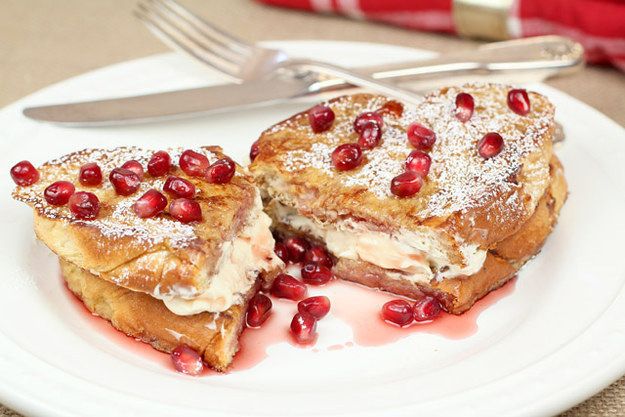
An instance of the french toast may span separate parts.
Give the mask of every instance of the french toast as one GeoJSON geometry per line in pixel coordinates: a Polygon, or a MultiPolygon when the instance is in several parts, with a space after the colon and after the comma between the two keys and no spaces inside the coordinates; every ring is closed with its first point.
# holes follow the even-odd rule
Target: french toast
{"type": "Polygon", "coordinates": [[[209,366],[219,371],[225,371],[239,348],[238,338],[245,326],[246,303],[258,288],[258,282],[246,293],[241,303],[231,306],[228,310],[218,313],[206,312],[183,316],[175,314],[168,309],[162,301],[143,293],[129,290],[99,278],[95,275],[60,258],[61,272],[69,288],[84,304],[91,312],[109,321],[117,329],[134,338],[150,344],[156,349],[168,353],[183,343],[197,352],[209,366]]]}
{"type": "MultiPolygon", "coordinates": [[[[274,273],[283,263],[273,253],[273,239],[268,228],[269,220],[263,212],[259,193],[246,169],[238,166],[232,179],[226,184],[211,184],[203,178],[188,175],[174,162],[166,175],[155,177],[145,173],[137,190],[130,196],[119,195],[106,177],[98,186],[84,186],[78,180],[80,168],[88,163],[97,163],[105,176],[131,159],[145,166],[155,152],[134,148],[120,147],[112,150],[92,149],[83,150],[43,164],[39,169],[41,178],[33,185],[16,187],[13,197],[30,205],[34,210],[34,228],[38,237],[61,258],[104,279],[122,287],[142,292],[163,300],[176,314],[192,314],[202,311],[224,311],[252,287],[258,273],[265,277],[263,286],[269,286],[274,273]],[[202,221],[183,223],[173,218],[167,210],[152,218],[142,218],[133,213],[133,205],[141,195],[151,189],[162,190],[166,179],[171,176],[186,179],[194,185],[196,190],[192,199],[199,204],[202,214],[202,221]],[[66,205],[53,206],[44,199],[44,189],[57,180],[67,180],[74,184],[76,191],[90,191],[98,197],[100,204],[99,214],[93,219],[78,219],[66,205]]],[[[204,147],[197,150],[213,161],[226,157],[218,147],[204,147]]],[[[169,150],[172,161],[178,161],[182,149],[169,150]]]]}
{"type": "Polygon", "coordinates": [[[382,96],[365,94],[337,97],[321,106],[331,109],[333,120],[329,127],[318,128],[312,119],[313,109],[298,114],[265,130],[256,143],[256,153],[250,169],[260,188],[276,235],[299,234],[325,246],[335,259],[334,274],[338,277],[410,297],[426,294],[435,296],[448,312],[459,314],[471,307],[475,301],[511,278],[526,261],[539,251],[554,225],[567,194],[562,166],[552,152],[552,141],[554,108],[543,95],[524,92],[532,108],[522,115],[511,110],[508,97],[513,87],[496,84],[469,84],[443,89],[428,95],[422,103],[412,108],[382,96]],[[415,122],[436,139],[424,148],[432,161],[416,195],[396,195],[391,185],[406,169],[406,159],[416,146],[408,138],[415,122]],[[346,169],[334,160],[337,151],[346,144],[360,143],[362,136],[355,124],[360,115],[370,113],[380,116],[381,139],[377,145],[363,147],[360,163],[346,169]],[[469,119],[461,121],[457,114],[457,96],[469,93],[474,108],[469,119]],[[482,154],[482,142],[492,131],[504,139],[495,155],[482,154]]]}
{"type": "Polygon", "coordinates": [[[238,348],[238,337],[243,328],[248,301],[261,287],[268,288],[284,264],[274,253],[274,240],[269,229],[270,219],[263,211],[260,195],[247,169],[235,164],[217,147],[202,147],[194,150],[168,149],[168,163],[158,173],[149,166],[156,157],[156,152],[132,147],[122,147],[110,150],[86,149],[45,163],[36,171],[38,180],[31,184],[17,185],[13,197],[30,205],[34,210],[34,228],[37,235],[59,258],[62,270],[69,287],[91,311],[109,320],[118,329],[168,352],[184,343],[197,350],[208,364],[219,370],[225,370],[238,348]],[[91,194],[95,204],[73,203],[72,197],[91,194]],[[57,200],[63,187],[71,190],[71,197],[59,204],[57,200]],[[201,169],[187,161],[183,169],[183,156],[188,154],[192,161],[204,161],[201,169]],[[97,164],[101,172],[93,185],[88,183],[93,175],[93,163],[97,164]],[[172,179],[187,181],[185,186],[172,187],[172,179]],[[64,186],[49,192],[58,181],[64,182],[64,186]],[[84,207],[92,209],[92,213],[83,214],[84,207]]]}

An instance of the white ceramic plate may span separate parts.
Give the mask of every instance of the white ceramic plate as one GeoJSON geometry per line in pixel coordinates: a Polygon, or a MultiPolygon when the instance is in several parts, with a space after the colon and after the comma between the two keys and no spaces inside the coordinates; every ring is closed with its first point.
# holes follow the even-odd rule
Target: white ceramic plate
{"type": "MultiPolygon", "coordinates": [[[[243,415],[461,415],[465,416],[554,414],[586,399],[625,373],[625,261],[623,239],[625,232],[625,130],[600,113],[560,92],[542,85],[530,86],[548,95],[557,107],[557,119],[563,124],[568,139],[558,152],[565,166],[571,192],[558,225],[541,254],[523,269],[512,293],[484,311],[478,318],[479,331],[467,338],[455,340],[420,332],[388,346],[312,351],[285,345],[272,346],[267,359],[249,370],[222,376],[186,377],[129,350],[99,332],[76,310],[60,280],[54,256],[33,236],[30,208],[11,200],[10,166],[24,158],[36,164],[85,147],[110,147],[129,144],[158,149],[170,145],[220,144],[235,158],[241,160],[262,129],[309,105],[303,102],[187,120],[109,128],[62,128],[30,121],[20,114],[23,106],[157,91],[221,82],[219,77],[183,57],[169,54],[129,62],[88,73],[34,94],[0,111],[0,142],[4,150],[0,160],[2,202],[0,220],[2,234],[0,262],[3,271],[0,285],[0,401],[24,413],[49,416],[176,415],[194,416],[243,415]]],[[[367,65],[427,56],[424,51],[370,44],[316,42],[284,42],[277,45],[303,56],[323,56],[341,65],[367,65]]],[[[337,319],[324,324],[329,335],[341,325],[337,319]]]]}

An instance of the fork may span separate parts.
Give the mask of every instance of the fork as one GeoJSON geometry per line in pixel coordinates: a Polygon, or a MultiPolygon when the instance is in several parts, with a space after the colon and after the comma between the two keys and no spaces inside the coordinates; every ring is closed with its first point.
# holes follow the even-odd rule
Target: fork
{"type": "Polygon", "coordinates": [[[370,88],[380,93],[398,98],[411,103],[419,103],[424,98],[420,95],[405,89],[329,63],[314,60],[289,57],[284,51],[264,47],[243,41],[207,22],[172,0],[149,0],[139,3],[134,13],[144,23],[162,40],[173,47],[180,49],[239,82],[262,79],[285,71],[297,77],[305,77],[313,73],[339,78],[355,86],[370,88]]]}

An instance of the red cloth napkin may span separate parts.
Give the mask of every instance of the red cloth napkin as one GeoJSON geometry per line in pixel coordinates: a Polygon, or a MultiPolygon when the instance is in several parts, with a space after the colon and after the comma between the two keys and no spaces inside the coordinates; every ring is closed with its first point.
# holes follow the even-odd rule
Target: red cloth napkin
{"type": "MultiPolygon", "coordinates": [[[[625,72],[625,0],[516,0],[510,10],[508,19],[510,31],[513,37],[524,37],[553,34],[566,36],[582,44],[585,48],[587,62],[595,64],[611,63],[625,72]]],[[[255,0],[262,3],[325,13],[337,13],[356,18],[368,19],[396,25],[411,29],[455,33],[452,11],[452,0],[255,0]]]]}

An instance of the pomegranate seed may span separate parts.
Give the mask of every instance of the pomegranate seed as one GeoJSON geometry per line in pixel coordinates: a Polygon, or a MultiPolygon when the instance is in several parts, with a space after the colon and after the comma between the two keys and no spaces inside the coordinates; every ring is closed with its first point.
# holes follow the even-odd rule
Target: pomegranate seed
{"type": "Polygon", "coordinates": [[[398,325],[402,327],[410,324],[413,320],[413,309],[411,305],[408,301],[401,299],[395,299],[384,304],[381,311],[383,319],[388,322],[398,325]]]}
{"type": "Polygon", "coordinates": [[[323,247],[317,246],[313,246],[306,251],[304,258],[306,262],[319,264],[329,268],[333,267],[333,263],[332,259],[328,253],[323,247]]]}
{"type": "Polygon", "coordinates": [[[383,126],[383,118],[379,113],[375,112],[366,112],[359,115],[355,120],[353,124],[353,127],[357,134],[361,134],[365,126],[369,123],[375,123],[379,126],[380,130],[383,126]]]}
{"type": "Polygon", "coordinates": [[[335,119],[335,115],[332,109],[326,106],[322,105],[317,105],[309,110],[308,115],[310,125],[314,133],[320,133],[330,129],[335,119]]]}
{"type": "Polygon", "coordinates": [[[17,185],[24,186],[28,186],[33,184],[39,180],[40,175],[37,169],[28,161],[25,160],[18,163],[11,168],[10,173],[13,180],[17,185]]]}
{"type": "Polygon", "coordinates": [[[202,359],[197,352],[186,345],[180,345],[171,352],[170,356],[175,369],[180,372],[188,375],[197,376],[202,372],[204,367],[202,359]]]}
{"type": "Polygon", "coordinates": [[[76,218],[88,220],[96,218],[100,209],[100,205],[98,197],[94,193],[81,191],[73,194],[69,197],[68,204],[70,211],[74,214],[76,218]]]}
{"type": "Polygon", "coordinates": [[[335,277],[334,276],[330,269],[325,266],[319,264],[311,263],[307,263],[302,267],[301,271],[301,275],[304,282],[308,284],[315,285],[321,285],[325,284],[335,277]]]}
{"type": "Polygon", "coordinates": [[[102,175],[101,168],[95,163],[87,163],[80,168],[79,175],[79,182],[84,186],[96,186],[102,183],[102,175]]]}
{"type": "Polygon", "coordinates": [[[306,239],[299,237],[289,237],[284,240],[284,244],[287,249],[290,261],[295,262],[293,263],[301,262],[304,258],[306,251],[309,249],[310,245],[306,239]]]}
{"type": "Polygon", "coordinates": [[[466,93],[460,93],[456,96],[455,103],[455,114],[456,118],[462,122],[465,122],[471,119],[474,111],[474,99],[470,94],[466,93]]]}
{"type": "Polygon", "coordinates": [[[382,131],[379,125],[373,122],[369,122],[363,127],[361,132],[357,143],[363,149],[372,149],[378,145],[380,141],[382,135],[382,131]]]}
{"type": "Polygon", "coordinates": [[[142,166],[138,161],[134,160],[130,160],[123,164],[122,167],[123,168],[127,169],[133,172],[141,179],[142,179],[144,174],[144,170],[142,166]]]}
{"type": "Polygon", "coordinates": [[[44,191],[44,197],[49,204],[58,206],[67,204],[70,197],[75,191],[75,186],[71,182],[65,181],[57,181],[48,186],[44,191]]]}
{"type": "Polygon", "coordinates": [[[326,316],[330,309],[330,301],[328,297],[324,296],[313,296],[305,299],[299,302],[297,306],[299,312],[306,312],[310,314],[318,320],[319,320],[326,316]]]}
{"type": "Polygon", "coordinates": [[[194,151],[190,150],[185,150],[182,154],[179,159],[179,163],[180,167],[187,175],[201,177],[205,176],[207,170],[210,164],[208,158],[204,155],[194,151]]]}
{"type": "Polygon", "coordinates": [[[420,150],[413,150],[408,156],[405,163],[405,167],[407,171],[417,172],[423,179],[428,175],[430,169],[431,163],[431,157],[426,153],[420,150]]]}
{"type": "Polygon", "coordinates": [[[397,118],[402,117],[404,107],[402,103],[394,100],[390,100],[384,104],[380,109],[376,110],[376,113],[379,113],[380,115],[387,114],[392,115],[397,118]]]}
{"type": "Polygon", "coordinates": [[[279,258],[284,262],[287,263],[289,260],[289,255],[287,247],[282,243],[278,242],[275,243],[274,251],[279,258]]]}
{"type": "Polygon", "coordinates": [[[492,158],[500,153],[503,149],[504,144],[502,138],[499,134],[494,132],[490,132],[483,136],[483,138],[479,141],[478,146],[478,151],[479,155],[486,159],[492,158]]]}
{"type": "Polygon", "coordinates": [[[290,275],[282,273],[278,275],[275,279],[271,289],[272,296],[273,295],[280,298],[286,298],[297,301],[303,299],[307,293],[307,287],[302,283],[290,275]]]}
{"type": "Polygon", "coordinates": [[[181,222],[186,224],[195,221],[202,221],[202,213],[200,205],[195,201],[185,198],[179,198],[171,201],[169,208],[170,215],[181,222]]]}
{"type": "Polygon", "coordinates": [[[262,294],[257,294],[250,300],[246,316],[246,320],[248,327],[258,327],[262,325],[266,320],[269,316],[272,307],[272,303],[270,299],[266,296],[262,294]]]}
{"type": "Polygon", "coordinates": [[[393,178],[391,182],[391,193],[399,197],[406,197],[411,196],[415,194],[421,189],[423,182],[422,178],[418,173],[411,171],[407,171],[393,178]]]}
{"type": "Polygon", "coordinates": [[[162,212],[167,207],[167,199],[158,191],[154,189],[150,189],[133,204],[132,209],[138,217],[145,218],[153,217],[162,212]]]}
{"type": "Polygon", "coordinates": [[[414,123],[409,126],[407,131],[408,141],[418,149],[424,150],[432,147],[436,141],[436,134],[431,130],[422,125],[417,123],[414,123]]]}
{"type": "Polygon", "coordinates": [[[230,182],[234,175],[236,170],[236,165],[231,159],[227,158],[223,158],[218,160],[208,167],[206,179],[209,183],[222,184],[230,182]]]}
{"type": "Polygon", "coordinates": [[[127,196],[132,194],[137,191],[140,186],[141,181],[138,175],[132,171],[124,168],[114,168],[109,175],[109,179],[115,189],[116,193],[123,196],[127,196]]]}
{"type": "Polygon", "coordinates": [[[292,333],[296,340],[300,344],[308,344],[314,341],[316,334],[317,321],[313,315],[305,311],[303,312],[298,312],[293,318],[290,327],[292,333]]]}
{"type": "Polygon", "coordinates": [[[507,98],[507,102],[510,109],[514,112],[520,115],[524,116],[528,114],[530,110],[530,102],[528,94],[526,90],[522,89],[513,89],[508,92],[507,98]]]}
{"type": "Polygon", "coordinates": [[[340,170],[350,170],[355,168],[361,163],[363,155],[361,149],[359,145],[355,143],[348,143],[339,146],[333,151],[331,156],[332,162],[335,167],[340,170]]]}
{"type": "Polygon", "coordinates": [[[191,182],[186,179],[174,176],[168,177],[163,186],[163,191],[172,196],[178,198],[192,198],[195,194],[195,186],[191,182]]]}
{"type": "Polygon", "coordinates": [[[259,143],[257,139],[252,145],[250,149],[249,156],[251,161],[254,161],[257,156],[258,156],[259,152],[259,143]]]}
{"type": "Polygon", "coordinates": [[[163,176],[169,172],[171,165],[171,157],[167,152],[163,151],[157,151],[151,158],[147,166],[148,171],[150,175],[154,177],[158,177],[163,176]]]}
{"type": "Polygon", "coordinates": [[[431,320],[440,314],[441,308],[439,301],[435,298],[430,296],[426,296],[416,301],[413,310],[414,320],[419,322],[431,320]]]}

